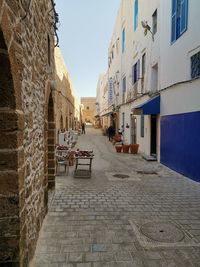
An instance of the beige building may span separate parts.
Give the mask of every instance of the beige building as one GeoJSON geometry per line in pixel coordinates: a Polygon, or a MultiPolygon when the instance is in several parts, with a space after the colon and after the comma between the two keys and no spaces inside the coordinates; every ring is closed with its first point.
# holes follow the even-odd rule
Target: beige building
{"type": "Polygon", "coordinates": [[[79,127],[80,109],[80,103],[75,91],[73,84],[68,71],[61,52],[59,48],[57,46],[55,49],[55,65],[56,69],[55,80],[55,104],[57,108],[55,111],[55,117],[56,129],[58,129],[58,132],[63,130],[76,129],[79,127]]]}
{"type": "Polygon", "coordinates": [[[86,122],[94,124],[95,120],[96,108],[96,97],[81,97],[81,111],[82,117],[81,119],[82,121],[88,123],[86,122]]]}

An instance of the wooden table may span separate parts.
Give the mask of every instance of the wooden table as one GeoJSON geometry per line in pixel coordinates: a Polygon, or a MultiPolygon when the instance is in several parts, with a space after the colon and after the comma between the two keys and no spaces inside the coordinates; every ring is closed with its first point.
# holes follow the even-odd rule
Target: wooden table
{"type": "Polygon", "coordinates": [[[75,164],[74,177],[77,178],[89,178],[91,177],[92,167],[92,161],[94,157],[95,156],[76,156],[75,159],[75,164]],[[78,166],[88,166],[88,169],[79,169],[78,166]]]}

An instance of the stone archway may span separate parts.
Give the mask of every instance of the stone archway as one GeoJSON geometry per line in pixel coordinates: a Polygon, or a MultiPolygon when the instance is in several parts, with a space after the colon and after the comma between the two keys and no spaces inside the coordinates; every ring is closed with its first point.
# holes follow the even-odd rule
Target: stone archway
{"type": "Polygon", "coordinates": [[[15,92],[11,68],[11,65],[7,48],[1,28],[0,29],[0,66],[2,66],[0,73],[0,230],[1,228],[0,237],[0,265],[5,266],[18,266],[20,261],[20,255],[25,255],[26,246],[25,235],[23,235],[23,221],[20,217],[20,213],[24,207],[24,203],[20,194],[24,179],[23,162],[24,164],[23,135],[24,118],[20,107],[16,105],[16,94],[20,99],[20,92],[15,92]]]}
{"type": "Polygon", "coordinates": [[[53,100],[52,93],[50,93],[48,104],[48,187],[50,188],[54,188],[55,186],[55,129],[54,110],[54,104],[53,100]]]}

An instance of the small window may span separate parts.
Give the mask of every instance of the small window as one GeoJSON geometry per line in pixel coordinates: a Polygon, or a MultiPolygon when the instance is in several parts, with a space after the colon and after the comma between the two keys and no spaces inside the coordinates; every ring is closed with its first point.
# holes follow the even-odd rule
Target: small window
{"type": "Polygon", "coordinates": [[[192,56],[191,59],[191,78],[194,79],[200,76],[200,50],[199,52],[192,56]]]}
{"type": "Polygon", "coordinates": [[[123,92],[126,92],[126,77],[124,77],[122,82],[123,88],[123,92]]]}
{"type": "Polygon", "coordinates": [[[112,59],[114,59],[114,52],[115,46],[113,44],[112,51],[112,59]]]}
{"type": "Polygon", "coordinates": [[[138,0],[135,0],[134,3],[134,30],[135,32],[138,26],[138,0]]]}
{"type": "Polygon", "coordinates": [[[125,49],[125,27],[122,32],[122,53],[124,53],[125,49]]]}
{"type": "Polygon", "coordinates": [[[119,37],[116,42],[116,54],[120,53],[119,52],[119,37]]]}
{"type": "Polygon", "coordinates": [[[51,45],[49,35],[47,36],[48,46],[48,64],[50,67],[51,63],[51,45]]]}
{"type": "Polygon", "coordinates": [[[146,53],[144,53],[142,57],[142,77],[144,77],[146,69],[146,53]]]}
{"type": "Polygon", "coordinates": [[[144,137],[144,115],[141,115],[141,137],[144,137]]]}
{"type": "Polygon", "coordinates": [[[88,105],[86,109],[89,110],[89,106],[88,105]]]}
{"type": "Polygon", "coordinates": [[[157,30],[157,9],[156,9],[152,16],[152,30],[153,34],[156,34],[157,30]]]}
{"type": "Polygon", "coordinates": [[[132,67],[132,84],[134,84],[139,80],[140,70],[140,60],[138,60],[137,63],[135,63],[132,67]]]}

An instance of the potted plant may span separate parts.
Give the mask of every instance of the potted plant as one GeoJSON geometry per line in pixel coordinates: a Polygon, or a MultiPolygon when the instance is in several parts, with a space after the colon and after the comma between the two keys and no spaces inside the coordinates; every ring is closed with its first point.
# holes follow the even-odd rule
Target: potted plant
{"type": "Polygon", "coordinates": [[[130,144],[130,153],[133,154],[137,154],[138,153],[139,145],[140,144],[130,144]]]}
{"type": "Polygon", "coordinates": [[[115,148],[117,153],[121,153],[122,147],[122,145],[115,145],[115,148]]]}
{"type": "Polygon", "coordinates": [[[124,143],[122,146],[122,149],[123,153],[129,153],[129,147],[130,145],[124,143]]]}

